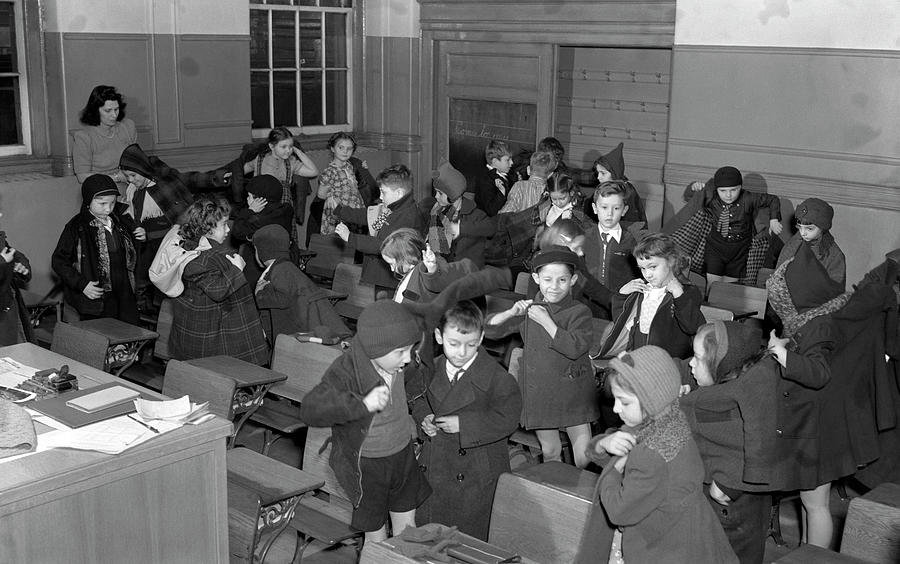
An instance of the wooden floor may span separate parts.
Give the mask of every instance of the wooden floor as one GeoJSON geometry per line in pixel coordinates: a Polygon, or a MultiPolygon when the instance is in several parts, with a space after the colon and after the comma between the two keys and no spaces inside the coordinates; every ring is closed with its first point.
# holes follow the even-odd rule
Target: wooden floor
{"type": "MultiPolygon", "coordinates": [[[[788,547],[777,547],[771,538],[767,539],[765,562],[772,562],[783,556],[799,545],[800,531],[798,518],[800,511],[799,499],[784,501],[781,507],[781,522],[782,532],[788,547]]],[[[163,369],[162,364],[155,360],[148,363],[134,365],[126,373],[124,377],[156,389],[161,389],[163,369]]],[[[301,459],[300,446],[288,439],[283,439],[276,442],[270,452],[270,456],[292,465],[298,465],[301,459]]],[[[294,537],[286,532],[272,548],[266,561],[270,564],[284,564],[290,562],[294,547],[294,537]]],[[[836,489],[832,489],[831,500],[831,509],[835,524],[835,547],[838,548],[850,500],[844,501],[839,498],[836,489]]],[[[248,421],[241,433],[237,443],[259,451],[262,442],[262,430],[248,421]]],[[[323,548],[314,544],[305,552],[304,561],[314,564],[317,559],[315,554],[323,548]]],[[[848,488],[848,496],[855,497],[860,494],[848,488]]]]}

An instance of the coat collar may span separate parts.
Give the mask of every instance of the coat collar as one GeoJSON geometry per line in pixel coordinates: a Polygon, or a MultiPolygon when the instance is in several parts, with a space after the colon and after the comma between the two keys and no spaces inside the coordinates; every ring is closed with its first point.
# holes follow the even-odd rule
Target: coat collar
{"type": "Polygon", "coordinates": [[[428,393],[441,402],[433,405],[436,416],[453,414],[475,401],[477,394],[482,394],[490,388],[494,369],[491,365],[492,361],[484,347],[479,347],[478,355],[472,364],[457,383],[451,387],[446,372],[446,361],[444,355],[439,356],[435,361],[435,371],[431,382],[428,386],[428,393]]]}

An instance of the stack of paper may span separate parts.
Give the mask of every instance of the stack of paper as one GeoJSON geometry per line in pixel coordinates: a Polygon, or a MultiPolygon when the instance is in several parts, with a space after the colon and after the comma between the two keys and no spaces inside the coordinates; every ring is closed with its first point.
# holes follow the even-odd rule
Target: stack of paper
{"type": "Polygon", "coordinates": [[[210,419],[214,416],[210,413],[208,401],[201,404],[191,403],[189,396],[186,395],[174,400],[155,401],[139,398],[134,400],[137,415],[144,421],[150,423],[167,423],[181,425],[186,423],[193,424],[198,424],[210,419]]]}

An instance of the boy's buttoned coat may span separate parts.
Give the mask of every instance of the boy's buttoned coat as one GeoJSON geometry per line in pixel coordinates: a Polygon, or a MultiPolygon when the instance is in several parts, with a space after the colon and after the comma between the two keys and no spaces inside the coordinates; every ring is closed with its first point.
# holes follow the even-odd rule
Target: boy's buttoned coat
{"type": "Polygon", "coordinates": [[[417,522],[422,523],[435,522],[458,526],[461,531],[481,539],[487,540],[492,503],[498,477],[501,473],[510,471],[507,438],[516,430],[521,410],[521,397],[515,379],[490,357],[484,349],[480,349],[475,360],[455,384],[451,385],[446,372],[446,361],[443,355],[437,357],[434,375],[426,390],[427,398],[419,398],[413,406],[415,420],[419,424],[433,409],[436,417],[455,415],[459,417],[459,433],[449,434],[439,430],[437,435],[426,439],[419,461],[434,489],[432,496],[417,511],[417,522]]]}

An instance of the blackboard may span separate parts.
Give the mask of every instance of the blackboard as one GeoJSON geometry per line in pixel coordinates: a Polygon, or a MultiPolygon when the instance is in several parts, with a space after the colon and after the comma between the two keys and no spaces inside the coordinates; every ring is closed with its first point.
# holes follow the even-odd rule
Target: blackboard
{"type": "Polygon", "coordinates": [[[533,150],[536,142],[536,104],[507,102],[450,98],[449,111],[449,159],[452,165],[466,176],[468,183],[468,190],[472,192],[476,177],[483,176],[486,169],[485,148],[492,139],[506,141],[513,156],[523,149],[533,150]]]}

